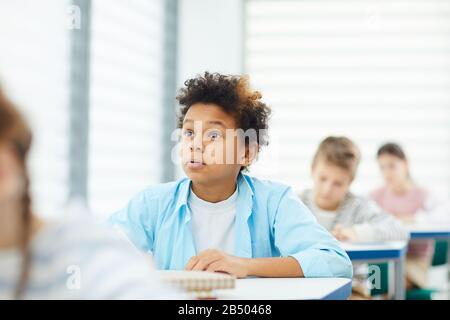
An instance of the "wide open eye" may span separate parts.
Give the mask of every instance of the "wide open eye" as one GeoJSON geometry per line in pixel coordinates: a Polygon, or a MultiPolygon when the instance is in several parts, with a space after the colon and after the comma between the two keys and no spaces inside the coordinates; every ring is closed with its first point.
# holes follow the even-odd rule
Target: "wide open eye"
{"type": "Polygon", "coordinates": [[[182,134],[184,135],[182,136],[188,137],[192,137],[194,136],[194,132],[192,130],[188,129],[184,129],[182,134]]]}
{"type": "Polygon", "coordinates": [[[222,137],[222,133],[219,131],[215,131],[217,130],[208,132],[207,137],[209,140],[214,141],[222,137]]]}

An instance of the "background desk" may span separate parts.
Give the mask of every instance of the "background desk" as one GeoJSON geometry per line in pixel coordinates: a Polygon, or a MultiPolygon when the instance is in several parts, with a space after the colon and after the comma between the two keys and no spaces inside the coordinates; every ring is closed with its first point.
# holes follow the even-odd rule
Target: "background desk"
{"type": "Polygon", "coordinates": [[[431,239],[435,240],[440,239],[446,239],[448,243],[447,252],[448,275],[447,276],[449,283],[450,281],[450,226],[442,225],[444,226],[438,225],[410,225],[408,227],[410,232],[410,236],[412,240],[417,239],[431,239]]]}
{"type": "Polygon", "coordinates": [[[411,239],[450,239],[450,226],[425,225],[409,225],[408,228],[410,232],[411,239]]]}
{"type": "Polygon", "coordinates": [[[248,279],[238,279],[236,282],[236,289],[227,290],[215,290],[218,299],[247,300],[254,299],[259,300],[345,300],[351,295],[351,280],[342,278],[252,278],[248,279]]]}
{"type": "Polygon", "coordinates": [[[361,243],[341,242],[342,247],[347,253],[352,262],[370,263],[387,262],[394,262],[394,298],[397,300],[405,300],[405,259],[407,247],[407,241],[395,241],[393,242],[367,243],[361,243]]]}

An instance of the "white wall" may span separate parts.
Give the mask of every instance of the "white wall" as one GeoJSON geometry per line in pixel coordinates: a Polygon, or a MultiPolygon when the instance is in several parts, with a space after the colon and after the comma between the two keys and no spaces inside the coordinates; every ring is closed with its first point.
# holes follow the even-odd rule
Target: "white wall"
{"type": "Polygon", "coordinates": [[[178,84],[182,85],[185,80],[205,71],[227,73],[241,73],[243,69],[244,7],[244,0],[180,0],[179,5],[178,48],[178,84]]]}
{"type": "MultiPolygon", "coordinates": [[[[178,49],[177,56],[178,62],[177,83],[179,88],[183,85],[184,81],[206,71],[233,74],[239,74],[243,72],[244,62],[244,53],[243,49],[244,39],[244,0],[179,0],[178,38],[178,49]]],[[[176,176],[183,176],[180,166],[176,166],[176,176]]]]}
{"type": "Polygon", "coordinates": [[[67,200],[69,191],[69,113],[70,67],[68,63],[70,58],[70,31],[67,24],[71,17],[68,12],[69,1],[51,0],[34,1],[30,0],[19,0],[17,1],[0,1],[0,38],[2,42],[0,46],[0,84],[12,100],[17,104],[29,123],[33,132],[33,143],[30,156],[29,167],[34,211],[38,214],[47,217],[59,215],[67,200]]]}

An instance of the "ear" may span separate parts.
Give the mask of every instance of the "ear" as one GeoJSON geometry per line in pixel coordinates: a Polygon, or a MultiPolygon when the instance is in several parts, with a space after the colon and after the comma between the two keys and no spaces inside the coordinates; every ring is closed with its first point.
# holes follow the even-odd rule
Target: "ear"
{"type": "Polygon", "coordinates": [[[242,160],[242,165],[245,167],[247,167],[251,165],[256,159],[258,155],[259,151],[259,144],[256,142],[252,142],[245,146],[245,151],[244,156],[242,160]]]}

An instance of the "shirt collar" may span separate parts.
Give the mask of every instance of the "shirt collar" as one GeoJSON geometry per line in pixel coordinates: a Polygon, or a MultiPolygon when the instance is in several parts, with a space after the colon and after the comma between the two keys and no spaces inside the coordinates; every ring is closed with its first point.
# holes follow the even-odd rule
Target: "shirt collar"
{"type": "MultiPolygon", "coordinates": [[[[237,178],[238,189],[237,206],[239,214],[238,216],[245,220],[247,220],[251,213],[252,206],[254,193],[253,190],[253,185],[250,178],[246,175],[240,172],[237,178]]],[[[191,186],[192,181],[187,178],[182,178],[179,182],[178,190],[175,192],[179,195],[176,198],[176,204],[175,208],[176,212],[185,212],[185,222],[189,221],[191,217],[190,216],[189,210],[182,210],[183,208],[187,208],[189,194],[191,186]]]]}
{"type": "Polygon", "coordinates": [[[175,210],[176,212],[180,212],[183,207],[187,206],[188,199],[190,187],[191,185],[191,180],[187,178],[183,178],[178,182],[178,187],[174,195],[176,199],[175,210]]]}
{"type": "Polygon", "coordinates": [[[253,184],[250,177],[244,174],[240,173],[238,178],[239,192],[237,202],[237,208],[235,224],[236,241],[235,244],[235,254],[240,257],[251,258],[252,256],[252,249],[249,219],[253,210],[253,199],[254,195],[253,188],[253,184]]]}

